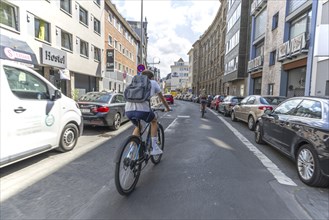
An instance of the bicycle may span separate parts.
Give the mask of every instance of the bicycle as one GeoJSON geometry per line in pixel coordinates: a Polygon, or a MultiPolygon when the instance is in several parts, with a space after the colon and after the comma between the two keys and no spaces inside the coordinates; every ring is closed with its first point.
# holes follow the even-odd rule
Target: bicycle
{"type": "Polygon", "coordinates": [[[206,111],[206,102],[205,101],[201,101],[201,116],[203,119],[206,111]]]}
{"type": "MultiPolygon", "coordinates": [[[[134,189],[139,179],[141,172],[146,166],[150,158],[154,165],[160,163],[163,154],[151,156],[150,153],[152,145],[151,136],[151,129],[150,123],[146,123],[145,127],[142,131],[141,126],[141,122],[142,121],[138,120],[139,136],[130,135],[123,143],[122,148],[117,153],[115,163],[115,184],[118,192],[122,195],[129,195],[134,189]],[[146,141],[143,140],[143,135],[148,128],[146,141]],[[123,174],[123,176],[120,175],[123,174]]],[[[158,126],[157,135],[158,139],[157,143],[163,152],[164,146],[164,130],[162,126],[158,120],[158,126]]],[[[160,111],[164,111],[164,109],[154,109],[153,112],[160,111]]]]}

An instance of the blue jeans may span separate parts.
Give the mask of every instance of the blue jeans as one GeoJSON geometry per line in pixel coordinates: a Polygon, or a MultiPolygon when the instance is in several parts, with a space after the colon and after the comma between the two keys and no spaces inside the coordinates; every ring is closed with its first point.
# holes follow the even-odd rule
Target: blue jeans
{"type": "Polygon", "coordinates": [[[148,112],[138,111],[130,111],[126,112],[126,115],[130,120],[137,128],[138,124],[138,119],[141,120],[145,121],[146,123],[150,123],[155,117],[155,115],[153,111],[148,112]]]}

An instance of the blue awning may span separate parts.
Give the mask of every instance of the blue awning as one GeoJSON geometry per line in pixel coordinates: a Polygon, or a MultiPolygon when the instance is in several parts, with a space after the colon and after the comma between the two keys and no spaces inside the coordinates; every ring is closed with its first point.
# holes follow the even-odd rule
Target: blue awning
{"type": "Polygon", "coordinates": [[[11,60],[23,63],[26,63],[34,65],[38,65],[37,61],[36,56],[32,50],[26,42],[13,38],[4,35],[0,35],[0,58],[2,59],[11,60]]]}

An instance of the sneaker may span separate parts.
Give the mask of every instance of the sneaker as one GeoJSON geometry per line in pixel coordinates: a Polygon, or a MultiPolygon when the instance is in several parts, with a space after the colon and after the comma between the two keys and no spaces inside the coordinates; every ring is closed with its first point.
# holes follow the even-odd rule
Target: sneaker
{"type": "Polygon", "coordinates": [[[163,152],[156,143],[153,148],[152,146],[152,151],[150,152],[151,156],[152,154],[153,156],[162,154],[163,152]]]}

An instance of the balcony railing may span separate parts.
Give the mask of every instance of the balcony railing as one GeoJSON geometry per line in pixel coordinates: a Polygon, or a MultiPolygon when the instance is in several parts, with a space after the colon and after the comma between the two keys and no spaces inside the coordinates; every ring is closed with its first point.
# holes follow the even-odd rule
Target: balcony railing
{"type": "Polygon", "coordinates": [[[262,69],[263,65],[263,60],[264,56],[262,55],[260,56],[259,56],[248,62],[248,72],[251,72],[256,71],[262,69]]]}
{"type": "Polygon", "coordinates": [[[259,11],[266,5],[267,1],[268,0],[254,0],[251,5],[250,15],[252,16],[256,14],[259,11]]]}
{"type": "Polygon", "coordinates": [[[287,41],[279,46],[277,52],[278,50],[278,61],[282,61],[286,59],[291,59],[295,57],[300,54],[304,53],[308,53],[308,47],[306,39],[306,32],[303,33],[287,41]]]}

